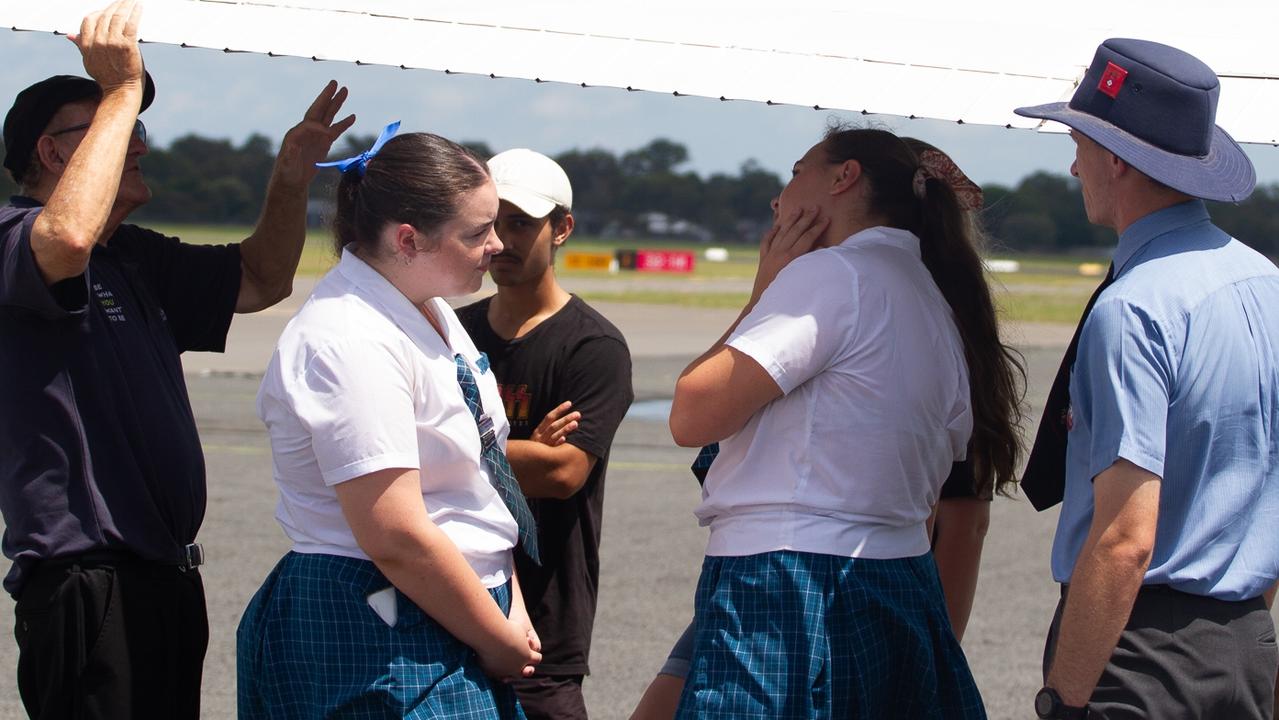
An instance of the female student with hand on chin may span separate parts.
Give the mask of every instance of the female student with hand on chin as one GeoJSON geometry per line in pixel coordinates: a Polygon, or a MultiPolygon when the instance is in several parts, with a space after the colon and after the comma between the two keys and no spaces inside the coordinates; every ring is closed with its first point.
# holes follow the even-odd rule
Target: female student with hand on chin
{"type": "Polygon", "coordinates": [[[972,454],[976,473],[1004,484],[1012,480],[1017,450],[1015,384],[1006,350],[999,341],[989,291],[954,188],[922,167],[919,156],[900,138],[879,130],[835,130],[797,161],[792,179],[775,202],[777,226],[764,238],[754,292],[741,316],[720,341],[687,368],[677,383],[670,421],[675,442],[688,447],[719,442],[719,455],[710,468],[697,515],[711,533],[697,592],[691,666],[676,716],[984,718],[982,702],[950,624],[929,545],[928,518],[953,464],[972,454]],[[969,395],[971,380],[989,399],[969,395]]]}

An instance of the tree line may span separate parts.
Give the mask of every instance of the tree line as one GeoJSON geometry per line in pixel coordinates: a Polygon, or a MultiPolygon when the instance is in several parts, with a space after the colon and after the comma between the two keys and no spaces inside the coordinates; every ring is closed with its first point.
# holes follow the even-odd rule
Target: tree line
{"type": "MultiPolygon", "coordinates": [[[[1024,178],[1014,187],[988,185],[983,188],[985,202],[983,221],[995,248],[1034,252],[1062,253],[1094,248],[1105,249],[1115,246],[1114,231],[1088,223],[1078,182],[1071,176],[1038,172],[1024,178]]],[[[1239,204],[1208,202],[1208,208],[1214,222],[1228,233],[1272,258],[1279,258],[1279,184],[1259,185],[1247,200],[1239,204]]]]}
{"type": "MultiPolygon", "coordinates": [[[[573,181],[575,214],[581,233],[591,235],[648,237],[662,232],[693,240],[723,244],[754,243],[772,220],[768,202],[780,192],[784,180],[749,159],[734,174],[716,173],[705,177],[687,169],[689,153],[685,145],[661,137],[642,147],[619,154],[603,149],[574,149],[555,156],[573,181]]],[[[152,201],[134,215],[139,222],[155,222],[249,225],[256,221],[274,158],[274,143],[263,135],[253,135],[240,144],[191,134],[175,140],[167,148],[153,147],[142,163],[154,195],[152,201]]],[[[995,250],[1057,253],[1113,247],[1114,232],[1088,223],[1077,180],[1066,175],[1038,171],[1012,186],[986,185],[983,219],[995,250]]],[[[1237,204],[1210,203],[1213,219],[1226,231],[1271,257],[1279,257],[1279,183],[1260,187],[1247,201],[1237,204]]],[[[322,216],[338,175],[326,171],[311,188],[318,216],[322,216]]],[[[335,158],[357,154],[373,144],[373,136],[350,136],[334,153],[335,158]]],[[[493,155],[492,149],[483,142],[465,142],[483,158],[493,155]]],[[[6,175],[0,181],[0,191],[10,195],[18,190],[6,175]]]]}

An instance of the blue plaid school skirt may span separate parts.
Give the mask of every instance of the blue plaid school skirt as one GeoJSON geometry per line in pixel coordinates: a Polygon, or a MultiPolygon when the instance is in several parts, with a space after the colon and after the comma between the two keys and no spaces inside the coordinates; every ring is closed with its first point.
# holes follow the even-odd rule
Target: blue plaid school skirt
{"type": "Polygon", "coordinates": [[[779,551],[742,557],[706,557],[697,589],[693,659],[676,718],[766,718],[883,720],[888,718],[942,720],[985,718],[984,707],[962,651],[951,629],[932,555],[888,560],[856,559],[819,554],[779,551]]]}
{"type": "MultiPolygon", "coordinates": [[[[511,688],[486,677],[473,650],[447,632],[404,595],[396,591],[398,618],[396,627],[388,627],[368,604],[367,595],[391,585],[371,562],[339,556],[290,552],[279,562],[248,605],[237,631],[238,712],[241,720],[312,718],[373,719],[401,718],[524,719],[511,688]]],[[[511,598],[509,585],[489,591],[504,612],[509,612],[511,598]]]]}

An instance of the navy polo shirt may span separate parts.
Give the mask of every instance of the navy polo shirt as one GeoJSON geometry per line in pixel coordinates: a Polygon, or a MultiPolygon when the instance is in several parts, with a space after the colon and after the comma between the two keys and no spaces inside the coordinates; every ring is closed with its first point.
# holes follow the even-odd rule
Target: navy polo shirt
{"type": "Polygon", "coordinates": [[[0,511],[4,518],[3,553],[14,562],[3,587],[16,597],[27,572],[38,561],[98,549],[128,550],[150,561],[178,562],[183,546],[194,541],[206,506],[204,460],[178,356],[184,350],[222,351],[239,290],[241,272],[239,246],[193,246],[133,225],[121,225],[106,245],[96,246],[85,274],[47,287],[39,273],[30,245],[31,228],[42,207],[29,198],[16,197],[0,211],[0,429],[0,511]]]}

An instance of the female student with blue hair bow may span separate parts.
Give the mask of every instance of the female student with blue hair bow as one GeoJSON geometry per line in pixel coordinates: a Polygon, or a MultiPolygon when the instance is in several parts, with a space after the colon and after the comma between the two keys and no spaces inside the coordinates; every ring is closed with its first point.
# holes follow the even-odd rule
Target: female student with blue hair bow
{"type": "Polygon", "coordinates": [[[513,693],[496,679],[528,675],[540,658],[540,642],[530,624],[513,570],[513,549],[537,556],[531,516],[502,453],[508,429],[493,375],[443,298],[475,292],[501,244],[494,231],[498,197],[485,163],[468,150],[435,134],[415,133],[396,136],[393,124],[370,151],[333,165],[342,170],[334,227],[341,258],[284,330],[262,383],[256,407],[269,432],[280,499],[275,515],[294,545],[265,581],[246,611],[237,635],[240,718],[313,717],[522,718],[513,693]]]}

